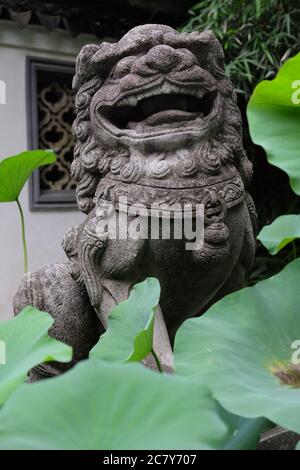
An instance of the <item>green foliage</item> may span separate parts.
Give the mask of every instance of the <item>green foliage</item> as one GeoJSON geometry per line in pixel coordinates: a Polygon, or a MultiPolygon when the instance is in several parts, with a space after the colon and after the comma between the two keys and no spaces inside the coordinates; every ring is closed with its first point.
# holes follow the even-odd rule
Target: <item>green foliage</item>
{"type": "MultiPolygon", "coordinates": [[[[253,141],[264,148],[270,163],[280,168],[288,174],[292,189],[300,195],[300,161],[299,157],[300,139],[300,54],[298,54],[286,62],[282,67],[274,80],[261,82],[255,89],[250,99],[247,110],[250,131],[253,141]]],[[[300,237],[300,216],[295,214],[290,214],[278,217],[273,223],[264,227],[257,237],[272,255],[276,254],[291,242],[300,237]]],[[[298,255],[294,243],[291,251],[294,258],[298,255]]],[[[281,257],[282,261],[291,257],[288,251],[287,256],[281,257]]]]}
{"type": "Polygon", "coordinates": [[[298,0],[259,0],[254,1],[240,0],[204,0],[197,3],[190,12],[190,18],[188,22],[181,30],[186,31],[202,31],[206,29],[211,29],[222,44],[225,52],[226,74],[231,77],[237,90],[249,97],[253,86],[260,80],[273,77],[284,60],[298,51],[300,46],[300,5],[298,0]]]}
{"type": "Polygon", "coordinates": [[[62,376],[30,385],[22,385],[0,413],[0,449],[105,449],[208,449],[220,447],[228,436],[228,428],[219,415],[217,409],[217,404],[211,397],[206,387],[201,384],[192,384],[183,378],[156,373],[138,364],[108,364],[94,358],[83,362],[62,376]]]}
{"type": "Polygon", "coordinates": [[[0,162],[0,202],[16,202],[19,210],[21,223],[23,249],[24,257],[24,272],[27,272],[28,268],[28,258],[25,231],[25,223],[23,211],[19,200],[19,196],[26,182],[31,175],[33,171],[42,166],[55,162],[56,157],[52,150],[35,150],[33,151],[26,151],[16,155],[6,158],[0,162]]]}
{"type": "MultiPolygon", "coordinates": [[[[259,439],[260,433],[269,423],[264,419],[247,419],[232,415],[222,408],[212,397],[205,383],[174,375],[160,374],[144,368],[141,364],[115,364],[116,360],[124,361],[133,354],[135,340],[138,336],[146,342],[142,351],[153,349],[151,336],[141,334],[152,321],[160,290],[158,280],[150,278],[136,286],[129,299],[119,306],[124,318],[115,327],[114,320],[109,327],[114,340],[105,347],[118,347],[116,340],[118,335],[121,345],[130,325],[134,327],[135,335],[131,335],[131,348],[127,338],[117,357],[103,349],[105,362],[99,359],[100,355],[95,354],[62,376],[34,384],[15,385],[19,387],[0,412],[0,449],[160,449],[242,449],[254,449],[259,439]],[[141,321],[137,318],[138,312],[145,318],[141,321]],[[131,325],[134,317],[139,326],[131,325]]],[[[37,339],[31,324],[31,315],[35,314],[35,328],[40,331],[39,324],[43,319],[46,330],[52,323],[47,315],[30,307],[10,323],[12,338],[20,336],[20,326],[23,334],[32,331],[31,348],[25,347],[27,339],[21,342],[20,347],[25,354],[22,366],[22,381],[26,371],[38,362],[52,359],[61,360],[68,359],[68,350],[49,351],[49,337],[37,339]],[[39,354],[43,340],[47,355],[39,354]]],[[[145,355],[136,350],[136,359],[145,355]]],[[[103,336],[94,351],[99,351],[103,336]]],[[[50,340],[54,346],[61,347],[60,343],[50,340]]],[[[114,319],[122,314],[114,311],[114,319]]]]}
{"type": "Polygon", "coordinates": [[[299,161],[300,135],[300,53],[289,60],[282,66],[275,79],[271,81],[264,81],[258,84],[253,93],[248,104],[247,113],[251,137],[254,142],[262,146],[266,152],[269,163],[273,164],[287,173],[290,179],[290,183],[292,188],[296,194],[300,195],[300,165],[299,161]]]}
{"type": "Polygon", "coordinates": [[[71,360],[72,356],[72,348],[64,344],[49,337],[47,333],[53,322],[52,316],[36,309],[28,305],[19,315],[13,319],[0,323],[0,339],[6,347],[6,364],[0,365],[0,406],[4,403],[15,389],[25,380],[28,371],[33,367],[43,362],[47,362],[55,360],[62,362],[67,362],[71,360]]]}
{"type": "Polygon", "coordinates": [[[261,433],[271,429],[274,425],[270,422],[264,418],[249,419],[234,415],[224,410],[225,414],[221,414],[223,418],[229,427],[230,432],[231,436],[225,443],[220,450],[255,450],[260,439],[261,433]]]}
{"type": "Polygon", "coordinates": [[[267,248],[270,254],[274,255],[276,254],[289,243],[295,240],[300,238],[300,215],[292,214],[284,215],[279,217],[269,225],[265,226],[259,233],[258,238],[263,245],[267,248]]]}
{"type": "Polygon", "coordinates": [[[279,274],[252,287],[230,294],[214,305],[202,317],[186,321],[176,334],[175,349],[175,357],[176,373],[192,380],[206,383],[211,389],[214,396],[226,410],[241,416],[251,418],[264,417],[279,425],[300,433],[300,368],[297,362],[300,357],[300,318],[299,314],[300,292],[299,288],[300,270],[300,258],[291,263],[279,274]]]}
{"type": "Polygon", "coordinates": [[[122,362],[141,361],[153,350],[153,337],[155,313],[159,301],[160,293],[160,285],[156,278],[148,278],[143,282],[135,285],[128,299],[115,307],[109,315],[108,324],[108,328],[94,348],[90,351],[90,356],[111,362],[122,362]]]}
{"type": "Polygon", "coordinates": [[[53,163],[56,159],[55,155],[52,150],[37,150],[33,151],[26,151],[16,155],[6,158],[0,162],[0,202],[13,202],[18,200],[20,193],[28,179],[34,170],[43,165],[53,163]]]}
{"type": "Polygon", "coordinates": [[[101,353],[100,344],[106,336],[101,337],[91,357],[60,377],[33,384],[22,384],[28,369],[40,362],[55,360],[66,361],[70,359],[70,349],[44,335],[53,322],[48,315],[29,307],[14,320],[1,324],[0,335],[8,344],[8,366],[0,366],[0,392],[4,386],[5,406],[0,409],[0,449],[199,449],[255,449],[262,431],[270,428],[275,423],[300,433],[300,318],[298,314],[300,265],[300,259],[290,264],[278,275],[251,287],[229,295],[210,308],[202,317],[188,320],[178,330],[175,340],[175,375],[159,374],[138,364],[119,363],[134,357],[136,361],[152,348],[152,336],[139,334],[147,331],[153,319],[160,292],[158,280],[151,278],[136,286],[129,299],[122,304],[109,327],[112,340],[101,353]],[[110,355],[107,348],[117,346],[117,334],[122,345],[124,335],[126,340],[117,355],[110,355]],[[134,347],[137,337],[144,341],[143,354],[134,347]],[[134,328],[134,334],[127,336],[129,324],[134,328]],[[141,313],[142,321],[136,317],[141,313]],[[133,325],[134,318],[139,326],[133,325]]]}

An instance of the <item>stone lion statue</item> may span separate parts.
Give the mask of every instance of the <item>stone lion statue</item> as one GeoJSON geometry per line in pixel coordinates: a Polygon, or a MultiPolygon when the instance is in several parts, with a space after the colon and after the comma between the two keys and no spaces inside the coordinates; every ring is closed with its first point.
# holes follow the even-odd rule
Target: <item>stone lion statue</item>
{"type": "MultiPolygon", "coordinates": [[[[155,329],[155,342],[160,359],[166,368],[171,367],[171,347],[177,327],[187,318],[200,315],[214,302],[223,296],[244,286],[246,275],[252,265],[255,249],[255,209],[247,188],[252,176],[252,167],[243,149],[241,119],[233,86],[224,73],[224,57],[222,48],[212,32],[179,33],[166,25],[144,25],[132,29],[119,42],[85,46],[78,55],[74,80],[76,118],[73,126],[76,143],[71,171],[77,183],[78,208],[88,215],[83,224],[68,231],[62,243],[69,262],[57,263],[24,276],[14,302],[15,314],[29,304],[51,313],[55,320],[50,335],[74,346],[74,361],[70,365],[54,364],[42,365],[32,371],[32,379],[58,374],[80,359],[85,358],[107,325],[107,318],[113,306],[127,298],[134,284],[152,275],[159,279],[162,291],[155,329]],[[119,220],[125,209],[137,203],[146,208],[189,205],[192,215],[196,205],[203,207],[203,240],[196,249],[187,250],[185,237],[160,237],[111,238],[98,228],[100,221],[108,222],[112,213],[119,220]],[[126,202],[122,206],[118,203],[122,197],[126,202]]],[[[128,219],[134,222],[136,215],[131,214],[128,219]]]]}

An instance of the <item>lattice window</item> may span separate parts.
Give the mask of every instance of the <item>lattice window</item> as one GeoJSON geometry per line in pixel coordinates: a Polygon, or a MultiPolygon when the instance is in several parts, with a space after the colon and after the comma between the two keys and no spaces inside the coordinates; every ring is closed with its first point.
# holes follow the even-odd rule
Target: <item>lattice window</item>
{"type": "Polygon", "coordinates": [[[55,164],[40,169],[34,174],[30,184],[30,198],[32,210],[57,208],[76,207],[75,184],[70,175],[70,167],[73,157],[74,142],[71,130],[74,114],[74,103],[71,84],[75,65],[51,61],[52,62],[34,58],[28,58],[28,99],[29,143],[31,148],[52,148],[59,158],[55,164]]]}
{"type": "Polygon", "coordinates": [[[41,170],[40,175],[40,179],[41,189],[58,190],[70,190],[75,189],[75,183],[70,177],[70,165],[72,161],[74,144],[71,128],[74,117],[73,99],[71,86],[68,84],[60,83],[56,81],[47,81],[38,84],[38,105],[39,127],[39,148],[51,148],[57,153],[58,157],[57,163],[41,170]]]}

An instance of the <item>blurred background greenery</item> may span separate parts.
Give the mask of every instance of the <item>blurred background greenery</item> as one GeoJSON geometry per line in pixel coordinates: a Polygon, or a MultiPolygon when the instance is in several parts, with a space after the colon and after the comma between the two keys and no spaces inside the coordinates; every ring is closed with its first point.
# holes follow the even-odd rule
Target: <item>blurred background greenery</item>
{"type": "MultiPolygon", "coordinates": [[[[243,120],[244,144],[247,153],[254,166],[254,176],[250,191],[256,205],[258,215],[259,229],[270,223],[281,214],[300,213],[300,198],[294,194],[290,187],[287,176],[284,172],[268,163],[265,152],[261,147],[254,145],[250,137],[246,115],[246,107],[250,96],[257,83],[264,79],[270,79],[274,78],[281,65],[300,50],[300,0],[204,0],[197,3],[188,10],[188,16],[179,29],[187,32],[211,29],[220,41],[224,49],[227,75],[231,78],[238,94],[238,102],[243,120]]],[[[290,261],[300,254],[300,243],[296,241],[284,249],[275,257],[270,255],[258,241],[256,261],[249,280],[250,285],[279,271],[290,261]]]]}

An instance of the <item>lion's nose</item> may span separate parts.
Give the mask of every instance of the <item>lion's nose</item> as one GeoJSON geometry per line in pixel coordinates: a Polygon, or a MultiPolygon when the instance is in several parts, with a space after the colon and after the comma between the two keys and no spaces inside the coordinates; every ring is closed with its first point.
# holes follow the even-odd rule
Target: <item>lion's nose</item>
{"type": "Polygon", "coordinates": [[[157,45],[150,50],[147,55],[146,60],[147,65],[151,68],[164,73],[170,72],[178,63],[179,58],[176,51],[172,47],[165,45],[157,45]]]}

